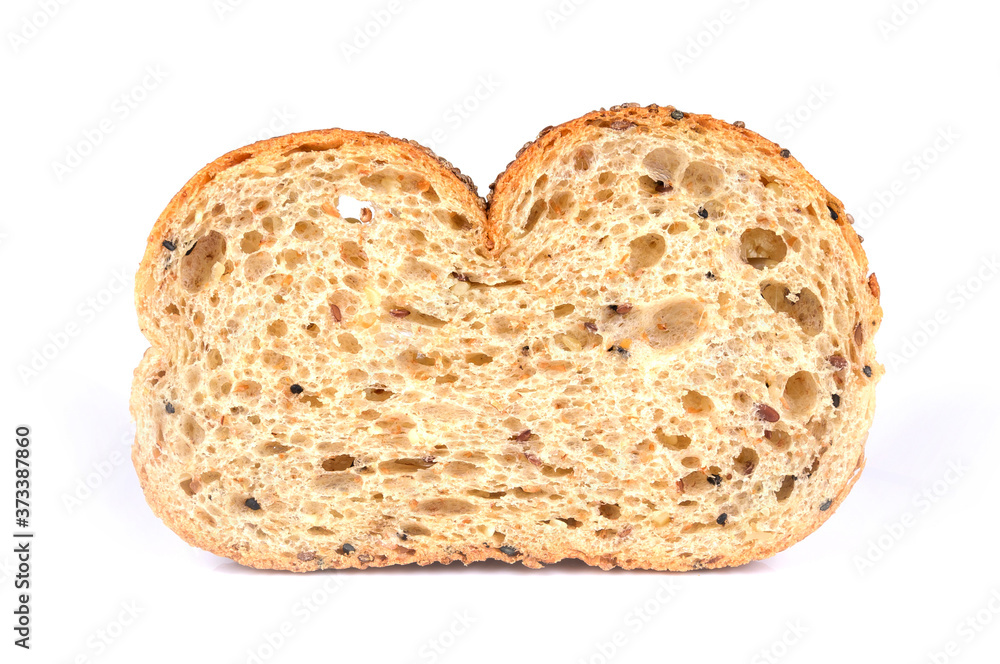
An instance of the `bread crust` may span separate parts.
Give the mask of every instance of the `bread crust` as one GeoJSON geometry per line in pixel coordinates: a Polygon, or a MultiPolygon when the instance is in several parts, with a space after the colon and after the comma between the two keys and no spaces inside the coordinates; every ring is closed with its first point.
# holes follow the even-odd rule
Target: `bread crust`
{"type": "MultiPolygon", "coordinates": [[[[145,470],[151,450],[156,447],[155,432],[143,425],[142,409],[150,398],[145,382],[166,364],[157,350],[168,342],[160,335],[149,303],[154,271],[160,269],[160,247],[200,192],[226,170],[243,163],[265,163],[295,150],[318,149],[348,142],[413,161],[466,206],[482,211],[480,240],[483,250],[498,259],[509,245],[501,222],[512,212],[517,183],[531,180],[542,170],[546,155],[565,141],[571,141],[595,124],[618,124],[625,131],[675,123],[698,133],[712,132],[728,142],[759,153],[804,185],[821,193],[836,216],[835,222],[854,262],[847,270],[848,277],[859,282],[873,296],[855,304],[861,317],[877,327],[882,318],[877,281],[867,276],[868,260],[841,201],[828,192],[793,156],[783,158],[780,146],[747,129],[708,116],[686,113],[678,120],[675,107],[624,105],[595,111],[555,127],[546,127],[533,142],[527,143],[491,186],[487,201],[479,197],[471,180],[447,162],[416,142],[393,139],[387,135],[334,129],[304,132],[263,141],[229,152],[204,167],[174,196],[154,225],[136,280],[135,300],[141,328],[152,344],[136,371],[130,407],[139,425],[132,456],[147,502],[158,516],[188,543],[250,567],[296,571],[376,567],[407,563],[427,564],[459,562],[467,563],[490,559],[520,563],[533,568],[572,557],[603,569],[618,567],[629,569],[688,570],[736,566],[771,556],[810,534],[833,514],[858,478],[864,465],[864,440],[848,441],[847,447],[860,449],[856,470],[832,500],[828,509],[816,511],[813,520],[801,523],[796,530],[750,549],[721,553],[707,559],[681,558],[653,546],[645,547],[643,557],[596,556],[535,541],[530,554],[518,552],[510,557],[494,547],[471,543],[458,550],[437,546],[418,556],[387,552],[382,556],[362,562],[358,555],[296,560],[235,549],[204,529],[189,513],[171,508],[145,470]]],[[[874,366],[880,377],[883,368],[874,366]]]]}

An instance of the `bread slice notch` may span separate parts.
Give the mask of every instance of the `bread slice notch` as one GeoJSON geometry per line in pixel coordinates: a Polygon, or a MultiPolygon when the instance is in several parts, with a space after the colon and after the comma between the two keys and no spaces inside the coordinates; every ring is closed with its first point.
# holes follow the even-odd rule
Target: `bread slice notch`
{"type": "Polygon", "coordinates": [[[535,566],[572,557],[598,566],[681,570],[742,564],[780,551],[818,527],[843,500],[861,469],[880,368],[871,341],[882,315],[866,274],[864,255],[841,204],[778,147],[743,128],[667,108],[625,106],[597,112],[542,133],[497,180],[487,215],[466,182],[420,147],[386,137],[333,130],[255,144],[206,167],[174,200],[155,226],[136,286],[140,321],[153,346],[136,372],[131,406],[139,426],[133,457],[152,509],[187,541],[250,566],[297,570],[498,559],[535,566]],[[351,220],[339,212],[349,199],[371,211],[351,220]]]}

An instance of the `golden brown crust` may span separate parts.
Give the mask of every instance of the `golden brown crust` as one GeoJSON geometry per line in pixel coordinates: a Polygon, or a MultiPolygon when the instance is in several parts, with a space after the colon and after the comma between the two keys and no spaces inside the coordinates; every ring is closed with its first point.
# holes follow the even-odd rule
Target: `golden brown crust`
{"type": "MultiPolygon", "coordinates": [[[[526,144],[494,183],[487,201],[480,199],[471,180],[428,149],[413,142],[394,139],[385,135],[332,129],[294,134],[264,141],[232,151],[202,168],[172,199],[155,224],[136,280],[136,305],[142,325],[150,315],[147,304],[152,271],[158,267],[160,246],[197,194],[223,172],[245,162],[266,162],[292,150],[326,150],[346,141],[390,151],[420,162],[419,167],[446,172],[456,193],[462,191],[469,205],[487,211],[482,242],[487,251],[499,256],[505,244],[500,221],[509,213],[514,202],[506,194],[543,162],[546,152],[593,124],[621,130],[671,123],[680,124],[697,132],[713,132],[749,150],[754,150],[825,192],[832,219],[840,229],[870,298],[858,304],[858,316],[877,327],[883,314],[878,303],[880,292],[874,274],[866,280],[867,258],[840,200],[828,193],[793,156],[783,156],[781,147],[750,130],[708,116],[686,113],[678,120],[675,107],[625,105],[596,111],[556,127],[546,127],[533,142],[526,144]]],[[[855,472],[825,510],[817,510],[813,521],[764,545],[702,560],[679,558],[664,552],[644,559],[592,556],[579,551],[553,550],[542,542],[532,554],[507,556],[494,547],[473,543],[458,551],[439,549],[417,557],[390,552],[367,560],[354,556],[306,560],[260,555],[230,548],[207,533],[190,514],[167,507],[156,499],[158,487],[152,485],[145,467],[151,459],[141,458],[139,444],[133,450],[133,461],[148,502],[159,517],[188,543],[252,567],[293,571],[377,567],[414,562],[420,565],[457,562],[467,563],[491,559],[537,567],[572,557],[602,568],[693,570],[735,566],[774,555],[814,531],[834,513],[859,476],[864,465],[863,440],[855,472]]],[[[137,418],[145,399],[141,386],[146,375],[153,373],[152,363],[157,362],[155,332],[143,324],[143,330],[155,345],[137,369],[132,399],[133,415],[137,418]]]]}

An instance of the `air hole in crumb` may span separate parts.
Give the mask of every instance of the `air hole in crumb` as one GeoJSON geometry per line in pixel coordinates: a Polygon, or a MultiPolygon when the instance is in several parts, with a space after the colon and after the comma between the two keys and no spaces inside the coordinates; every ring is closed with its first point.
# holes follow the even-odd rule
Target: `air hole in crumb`
{"type": "Polygon", "coordinates": [[[274,264],[274,260],[271,254],[266,252],[257,252],[245,260],[243,268],[245,277],[249,281],[254,282],[259,280],[271,271],[274,264]]]}
{"type": "Polygon", "coordinates": [[[599,508],[599,512],[603,517],[611,520],[615,520],[619,518],[621,513],[620,507],[616,504],[601,504],[599,508]]]}
{"type": "Polygon", "coordinates": [[[452,461],[445,464],[443,472],[444,474],[460,478],[473,477],[482,473],[484,469],[475,464],[464,461],[452,461]]]}
{"type": "Polygon", "coordinates": [[[530,210],[527,218],[522,230],[524,234],[530,233],[535,227],[549,205],[546,200],[541,199],[535,201],[530,210]]]}
{"type": "Polygon", "coordinates": [[[693,197],[700,199],[707,199],[713,197],[721,189],[725,177],[723,171],[717,167],[705,162],[697,161],[689,164],[683,176],[682,185],[693,197]]]}
{"type": "Polygon", "coordinates": [[[780,428],[776,428],[765,432],[765,440],[773,447],[779,450],[786,450],[790,447],[792,440],[790,435],[784,430],[780,428]]]}
{"type": "Polygon", "coordinates": [[[746,230],[742,235],[740,242],[741,257],[743,261],[759,270],[776,266],[786,257],[787,248],[783,239],[773,231],[759,228],[746,230]]]}
{"type": "Polygon", "coordinates": [[[225,259],[226,253],[226,239],[216,231],[212,231],[198,239],[182,260],[181,271],[181,282],[184,288],[190,292],[198,292],[214,278],[221,276],[221,271],[217,274],[216,265],[225,259]]]}
{"type": "Polygon", "coordinates": [[[293,269],[304,263],[307,258],[306,254],[293,249],[285,249],[281,254],[281,259],[289,269],[293,269]]]}
{"type": "Polygon", "coordinates": [[[357,243],[348,241],[341,244],[340,253],[343,260],[354,267],[362,269],[367,269],[369,264],[367,256],[357,243]]]}
{"type": "Polygon", "coordinates": [[[349,333],[342,333],[337,338],[340,349],[351,354],[357,354],[361,349],[361,345],[353,335],[349,333]]]}
{"type": "Polygon", "coordinates": [[[478,508],[467,501],[455,498],[435,498],[422,501],[417,504],[415,511],[432,516],[450,516],[467,514],[471,514],[477,512],[478,508]]]}
{"type": "Polygon", "coordinates": [[[708,476],[703,472],[699,470],[688,474],[681,478],[684,493],[700,493],[705,492],[712,488],[712,484],[708,480],[708,476]]]}
{"type": "Polygon", "coordinates": [[[300,221],[295,224],[293,231],[293,235],[298,238],[303,240],[310,241],[316,240],[322,238],[323,234],[318,225],[310,221],[300,221]]]}
{"type": "Polygon", "coordinates": [[[764,300],[775,312],[787,314],[794,319],[808,336],[815,336],[823,330],[823,308],[819,299],[810,289],[804,288],[797,296],[792,296],[789,288],[774,282],[765,282],[761,289],[761,294],[764,300]]]}
{"type": "Polygon", "coordinates": [[[258,451],[261,456],[270,456],[282,454],[292,449],[292,447],[275,442],[270,442],[261,446],[258,451]]]}
{"type": "Polygon", "coordinates": [[[381,462],[378,467],[379,471],[384,474],[410,474],[433,467],[435,461],[431,458],[403,458],[381,462]]]}
{"type": "Polygon", "coordinates": [[[759,456],[756,451],[750,448],[742,447],[739,454],[734,460],[734,465],[737,471],[743,475],[751,475],[756,468],[759,462],[759,456]]]}
{"type": "Polygon", "coordinates": [[[261,220],[261,226],[267,233],[273,233],[281,228],[282,222],[280,218],[275,216],[268,216],[261,220]]]}
{"type": "Polygon", "coordinates": [[[494,357],[483,353],[472,353],[465,356],[465,361],[476,366],[481,366],[492,362],[494,357]]]}
{"type": "Polygon", "coordinates": [[[474,226],[465,215],[455,212],[444,210],[435,210],[434,214],[441,222],[445,224],[453,230],[458,231],[465,231],[470,229],[474,226]]]}
{"type": "Polygon", "coordinates": [[[686,449],[690,445],[691,441],[690,437],[683,435],[673,435],[665,434],[662,428],[658,427],[654,430],[654,434],[658,442],[665,447],[673,451],[678,451],[686,449]]]}
{"type": "Polygon", "coordinates": [[[376,402],[382,402],[386,401],[392,397],[394,393],[391,391],[382,387],[372,387],[364,389],[365,398],[366,400],[376,402]]]}
{"type": "Polygon", "coordinates": [[[277,320],[268,325],[268,335],[276,337],[283,337],[287,332],[287,324],[282,320],[277,320]]]}
{"type": "Polygon", "coordinates": [[[704,309],[702,305],[694,300],[679,300],[663,306],[654,314],[651,327],[647,330],[647,334],[650,346],[660,349],[669,349],[691,341],[700,333],[704,309]]]}
{"type": "Polygon", "coordinates": [[[653,233],[638,237],[629,243],[630,254],[629,261],[631,269],[634,272],[652,267],[661,260],[665,252],[665,240],[661,235],[653,233]]]}
{"type": "Polygon", "coordinates": [[[701,465],[701,461],[699,457],[695,456],[690,456],[682,458],[681,463],[684,467],[691,468],[699,468],[701,465]]]}
{"type": "Polygon", "coordinates": [[[781,485],[776,493],[776,497],[779,502],[786,500],[791,494],[794,488],[796,480],[796,477],[792,475],[786,475],[783,479],[781,485]]]}
{"type": "Polygon", "coordinates": [[[498,499],[506,495],[506,491],[500,491],[492,492],[476,489],[467,491],[467,495],[485,499],[494,500],[498,499]]]}
{"type": "Polygon", "coordinates": [[[573,474],[573,468],[567,467],[556,467],[546,464],[541,467],[541,471],[544,476],[552,478],[564,477],[573,474]]]}
{"type": "Polygon", "coordinates": [[[578,149],[577,149],[573,156],[574,168],[578,171],[586,171],[592,166],[595,160],[595,154],[592,148],[588,146],[584,146],[578,149]]]}
{"type": "Polygon", "coordinates": [[[707,413],[713,410],[714,404],[710,398],[695,391],[688,391],[682,399],[683,406],[686,412],[694,414],[700,414],[707,413]]]}
{"type": "Polygon", "coordinates": [[[683,170],[687,158],[681,151],[668,147],[661,147],[653,150],[644,157],[642,164],[653,180],[668,183],[677,179],[683,170]]]}
{"type": "Polygon", "coordinates": [[[554,318],[559,318],[572,314],[576,307],[572,304],[564,304],[558,306],[554,308],[553,312],[554,318]]]}
{"type": "Polygon", "coordinates": [[[557,218],[565,216],[572,208],[574,204],[574,197],[571,191],[559,191],[552,196],[548,204],[548,218],[557,218]]]}
{"type": "Polygon", "coordinates": [[[257,231],[250,231],[243,235],[240,245],[243,252],[249,254],[256,252],[260,248],[263,235],[257,231]]]}
{"type": "Polygon", "coordinates": [[[336,456],[325,459],[322,463],[322,467],[325,471],[332,472],[337,472],[346,470],[352,467],[355,460],[353,456],[345,454],[336,456]]]}
{"type": "Polygon", "coordinates": [[[438,203],[441,201],[440,197],[437,193],[433,186],[428,186],[426,190],[421,193],[422,197],[427,201],[434,204],[438,203]]]}
{"type": "Polygon", "coordinates": [[[783,395],[793,412],[799,415],[806,414],[814,408],[819,392],[819,388],[814,376],[809,371],[799,371],[791,376],[786,383],[783,395]]]}

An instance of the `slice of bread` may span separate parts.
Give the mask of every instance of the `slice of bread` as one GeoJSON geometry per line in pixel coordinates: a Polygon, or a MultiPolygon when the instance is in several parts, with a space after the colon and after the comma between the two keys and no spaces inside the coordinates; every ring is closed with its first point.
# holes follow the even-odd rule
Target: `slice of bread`
{"type": "Polygon", "coordinates": [[[131,406],[138,428],[133,457],[148,502],[159,517],[190,543],[251,566],[295,570],[496,559],[532,566],[574,557],[596,566],[685,570],[736,565],[772,555],[808,535],[835,511],[859,475],[880,367],[872,341],[881,318],[877,283],[844,208],[787,152],[740,126],[666,107],[624,105],[545,130],[497,179],[488,206],[460,173],[421,146],[380,135],[334,130],[291,135],[240,148],[204,168],[173,199],[153,229],[137,278],[136,299],[141,329],[152,344],[136,371],[131,406]]]}

